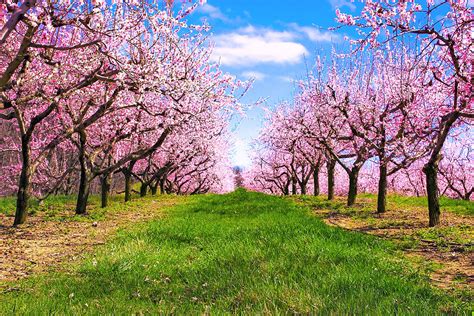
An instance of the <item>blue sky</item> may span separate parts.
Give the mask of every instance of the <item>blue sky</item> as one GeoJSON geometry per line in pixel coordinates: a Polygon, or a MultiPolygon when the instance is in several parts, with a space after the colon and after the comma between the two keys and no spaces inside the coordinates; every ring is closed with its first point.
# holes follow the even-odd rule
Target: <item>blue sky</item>
{"type": "MultiPolygon", "coordinates": [[[[252,89],[244,99],[244,103],[252,103],[261,98],[267,98],[266,105],[271,106],[283,100],[290,100],[295,89],[294,80],[304,78],[308,67],[311,68],[316,55],[329,53],[332,46],[342,46],[344,43],[342,31],[334,32],[328,31],[328,27],[335,26],[335,11],[338,7],[347,12],[355,10],[355,5],[349,0],[305,0],[293,1],[273,0],[208,0],[206,4],[198,9],[193,18],[206,19],[212,27],[211,40],[215,43],[214,60],[220,62],[224,70],[242,79],[254,78],[255,82],[252,89]]],[[[236,143],[233,155],[233,163],[244,167],[249,165],[250,144],[262,127],[263,111],[260,107],[248,110],[245,117],[236,118],[233,123],[236,134],[236,143]]]]}

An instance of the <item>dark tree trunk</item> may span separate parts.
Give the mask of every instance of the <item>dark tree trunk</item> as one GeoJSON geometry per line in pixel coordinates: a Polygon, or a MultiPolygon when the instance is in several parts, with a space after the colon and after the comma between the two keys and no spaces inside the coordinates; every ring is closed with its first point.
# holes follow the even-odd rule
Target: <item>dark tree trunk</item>
{"type": "Polygon", "coordinates": [[[141,197],[145,197],[147,195],[148,191],[148,185],[146,183],[142,183],[140,189],[140,195],[141,197]]]}
{"type": "Polygon", "coordinates": [[[335,171],[336,161],[331,159],[327,161],[327,167],[328,187],[328,200],[332,200],[334,199],[335,185],[335,171]]]}
{"type": "Polygon", "coordinates": [[[87,175],[87,170],[85,173],[82,169],[81,171],[80,182],[78,194],[77,198],[76,209],[75,211],[77,215],[83,215],[87,214],[87,205],[90,189],[90,185],[89,178],[87,175]]]}
{"type": "Polygon", "coordinates": [[[347,206],[353,206],[355,203],[357,195],[358,185],[358,181],[359,169],[357,168],[352,168],[351,172],[349,174],[349,189],[347,201],[347,206]]]}
{"type": "Polygon", "coordinates": [[[386,212],[386,208],[387,200],[386,198],[387,194],[387,167],[385,163],[380,162],[380,169],[379,167],[380,173],[378,187],[377,209],[377,213],[382,213],[386,212]]]}
{"type": "Polygon", "coordinates": [[[437,160],[433,163],[428,163],[424,166],[423,171],[426,176],[426,184],[428,200],[429,214],[429,226],[433,227],[438,225],[440,221],[440,212],[439,199],[437,178],[438,170],[438,165],[437,160]]]}
{"type": "MultiPolygon", "coordinates": [[[[439,161],[441,158],[441,152],[445,142],[453,125],[458,119],[460,116],[460,112],[456,111],[443,117],[440,127],[440,132],[437,137],[437,141],[434,147],[429,160],[422,169],[426,176],[426,186],[428,199],[429,217],[429,226],[433,227],[439,224],[440,220],[440,213],[439,198],[437,178],[439,161]]],[[[459,83],[456,79],[455,83],[454,100],[455,109],[459,101],[458,96],[458,87],[459,83]]]]}
{"type": "Polygon", "coordinates": [[[158,189],[158,183],[157,183],[153,185],[150,185],[151,192],[153,196],[157,195],[158,189]]]}
{"type": "Polygon", "coordinates": [[[19,181],[19,185],[17,195],[16,214],[15,212],[14,226],[22,224],[26,221],[29,201],[31,186],[31,171],[30,158],[29,139],[23,135],[22,140],[22,168],[19,181]]]}
{"type": "Polygon", "coordinates": [[[111,185],[111,176],[108,174],[106,174],[101,177],[101,207],[104,208],[108,206],[109,197],[111,185]]]}
{"type": "Polygon", "coordinates": [[[135,160],[130,161],[130,162],[127,167],[123,169],[123,172],[125,180],[125,202],[127,202],[131,201],[132,197],[132,174],[134,166],[136,162],[135,160]]]}
{"type": "Polygon", "coordinates": [[[314,168],[313,173],[313,180],[314,184],[313,191],[314,196],[319,196],[320,192],[319,177],[319,166],[316,168],[314,168]]]}
{"type": "Polygon", "coordinates": [[[300,186],[301,191],[301,195],[306,195],[307,191],[307,186],[304,182],[304,185],[303,182],[300,186]]]}
{"type": "Polygon", "coordinates": [[[297,193],[297,181],[294,177],[292,180],[292,195],[296,195],[297,193]]]}
{"type": "Polygon", "coordinates": [[[165,179],[164,177],[160,179],[159,182],[160,192],[161,194],[165,194],[166,193],[165,190],[165,179]]]}
{"type": "Polygon", "coordinates": [[[87,205],[90,189],[90,177],[89,173],[86,159],[85,155],[85,151],[86,139],[84,134],[81,134],[80,137],[79,160],[80,164],[80,181],[78,194],[77,198],[76,209],[75,211],[77,215],[83,215],[87,214],[87,205]]]}
{"type": "Polygon", "coordinates": [[[128,171],[126,171],[124,172],[125,184],[125,202],[127,202],[131,201],[132,196],[131,192],[132,186],[131,180],[132,176],[128,171]]]}
{"type": "Polygon", "coordinates": [[[467,193],[463,196],[463,200],[468,201],[470,201],[470,198],[473,192],[472,191],[467,193]]]}

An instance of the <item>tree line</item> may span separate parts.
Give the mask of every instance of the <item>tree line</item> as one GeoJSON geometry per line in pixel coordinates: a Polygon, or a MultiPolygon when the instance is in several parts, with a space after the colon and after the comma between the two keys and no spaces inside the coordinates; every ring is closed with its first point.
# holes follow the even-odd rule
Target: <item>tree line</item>
{"type": "Polygon", "coordinates": [[[474,53],[472,34],[474,23],[472,9],[467,1],[427,1],[422,5],[412,1],[363,1],[357,16],[335,11],[340,28],[353,29],[359,36],[351,41],[351,51],[335,52],[329,57],[317,57],[306,79],[299,81],[296,95],[292,103],[283,103],[268,112],[265,126],[256,143],[257,153],[252,167],[246,174],[248,187],[276,194],[307,194],[310,186],[314,195],[320,194],[320,174],[324,173],[328,180],[323,183],[329,200],[333,199],[336,192],[347,195],[347,206],[354,206],[359,188],[377,193],[377,212],[386,212],[387,191],[428,196],[429,226],[439,225],[440,216],[439,193],[470,201],[474,191],[473,95],[474,53]]]}
{"type": "Polygon", "coordinates": [[[76,214],[85,214],[92,184],[99,182],[103,208],[107,205],[113,178],[122,181],[126,201],[130,200],[134,182],[141,183],[140,194],[163,192],[185,194],[225,191],[232,187],[232,172],[227,155],[229,144],[228,118],[240,106],[239,98],[249,87],[249,82],[241,82],[224,72],[211,59],[212,48],[207,39],[208,25],[189,24],[187,19],[200,3],[183,3],[181,9],[171,1],[73,1],[65,0],[43,1],[29,1],[0,3],[0,176],[1,180],[0,195],[16,192],[17,201],[14,226],[25,222],[31,197],[41,200],[52,194],[77,194],[76,214]]]}

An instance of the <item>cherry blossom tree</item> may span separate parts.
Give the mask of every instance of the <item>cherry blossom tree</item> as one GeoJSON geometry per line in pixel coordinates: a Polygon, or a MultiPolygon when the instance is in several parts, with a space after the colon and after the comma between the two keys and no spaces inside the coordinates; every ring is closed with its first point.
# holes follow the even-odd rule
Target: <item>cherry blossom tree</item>
{"type": "Polygon", "coordinates": [[[473,51],[472,30],[474,26],[473,12],[468,0],[453,1],[449,0],[437,1],[429,0],[422,4],[411,1],[399,0],[395,1],[382,0],[378,1],[365,1],[360,16],[354,16],[337,11],[337,21],[343,24],[357,27],[361,38],[352,42],[360,48],[371,47],[377,47],[384,43],[396,41],[402,38],[407,38],[419,44],[419,56],[429,56],[431,61],[430,72],[434,80],[447,87],[448,93],[438,98],[439,120],[438,132],[430,147],[429,157],[423,169],[426,176],[426,182],[429,210],[429,226],[436,226],[439,222],[440,213],[438,193],[438,167],[443,147],[452,129],[461,118],[470,119],[474,118],[472,105],[473,89],[473,51]]]}
{"type": "Polygon", "coordinates": [[[31,182],[39,168],[62,143],[74,144],[77,149],[80,173],[77,213],[84,214],[89,192],[88,184],[95,178],[101,178],[105,206],[111,176],[126,165],[132,165],[154,153],[178,125],[189,124],[198,116],[229,109],[238,103],[236,95],[241,87],[244,93],[248,86],[223,73],[209,59],[211,51],[205,35],[200,33],[208,27],[188,25],[184,19],[196,8],[196,4],[176,12],[170,1],[161,8],[155,3],[134,2],[130,3],[118,2],[106,7],[105,2],[82,3],[26,1],[20,7],[0,5],[2,52],[0,62],[2,73],[0,80],[1,105],[0,120],[12,122],[20,135],[9,146],[17,143],[21,156],[18,160],[22,165],[9,170],[20,170],[17,211],[15,225],[25,222],[28,201],[32,188],[31,182]],[[147,142],[132,143],[140,134],[147,142]]]}

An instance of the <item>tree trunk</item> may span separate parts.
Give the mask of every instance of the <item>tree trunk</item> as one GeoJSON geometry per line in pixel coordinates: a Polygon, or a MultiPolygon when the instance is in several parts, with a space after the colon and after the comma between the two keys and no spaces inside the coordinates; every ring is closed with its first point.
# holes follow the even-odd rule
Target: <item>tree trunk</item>
{"type": "MultiPolygon", "coordinates": [[[[453,125],[461,115],[457,110],[443,117],[440,127],[440,131],[437,137],[437,141],[431,153],[430,159],[422,169],[426,176],[426,184],[428,200],[429,214],[429,226],[433,227],[439,224],[440,218],[440,214],[439,199],[437,177],[439,160],[441,159],[441,152],[445,142],[453,125]]],[[[458,87],[459,83],[456,79],[455,84],[454,99],[455,109],[458,102],[458,87]]]]}
{"type": "Polygon", "coordinates": [[[160,193],[162,194],[166,194],[165,189],[165,177],[162,177],[159,181],[160,193]]]}
{"type": "Polygon", "coordinates": [[[132,174],[134,166],[136,162],[137,161],[131,161],[128,166],[124,169],[123,168],[123,172],[125,179],[125,202],[127,202],[131,201],[132,197],[132,174]]]}
{"type": "Polygon", "coordinates": [[[424,166],[423,171],[426,176],[426,184],[428,200],[429,216],[429,226],[433,227],[438,225],[440,221],[440,211],[438,189],[437,177],[438,169],[438,159],[433,163],[428,163],[424,166]]]}
{"type": "Polygon", "coordinates": [[[307,191],[307,185],[304,183],[303,182],[300,186],[301,191],[301,195],[306,195],[307,191]]]}
{"type": "Polygon", "coordinates": [[[319,196],[320,192],[319,177],[319,167],[315,168],[314,167],[313,174],[313,180],[314,184],[313,191],[314,196],[319,196]]]}
{"type": "Polygon", "coordinates": [[[109,197],[111,185],[111,176],[108,174],[106,174],[102,176],[101,181],[101,207],[104,208],[108,206],[109,197]]]}
{"type": "Polygon", "coordinates": [[[387,194],[387,167],[385,163],[380,162],[380,169],[379,167],[380,173],[378,187],[377,209],[377,213],[382,213],[386,212],[386,208],[387,200],[386,198],[387,194]]]}
{"type": "Polygon", "coordinates": [[[335,171],[336,161],[331,159],[327,161],[327,166],[328,186],[328,200],[333,200],[334,198],[335,184],[335,171]]]}
{"type": "Polygon", "coordinates": [[[17,193],[17,200],[15,217],[13,226],[16,226],[22,224],[26,221],[29,201],[31,186],[31,171],[30,158],[29,139],[23,136],[22,139],[22,168],[19,181],[19,185],[17,193]]]}
{"type": "Polygon", "coordinates": [[[153,185],[150,185],[151,192],[153,196],[156,196],[158,191],[158,183],[157,183],[153,185]]]}
{"type": "Polygon", "coordinates": [[[146,183],[142,183],[140,189],[140,195],[141,197],[145,197],[147,195],[148,191],[148,185],[146,183]]]}
{"type": "Polygon", "coordinates": [[[351,172],[349,174],[349,189],[347,202],[347,206],[353,206],[355,203],[357,195],[358,183],[357,185],[358,180],[359,170],[358,168],[352,168],[351,172]]]}
{"type": "Polygon", "coordinates": [[[293,178],[292,181],[292,195],[296,195],[297,193],[297,182],[295,178],[293,178]]]}
{"type": "Polygon", "coordinates": [[[131,181],[132,175],[127,171],[124,172],[125,184],[125,202],[127,202],[131,201],[132,194],[131,193],[132,186],[131,181]]]}
{"type": "Polygon", "coordinates": [[[80,182],[78,194],[77,198],[76,209],[75,211],[77,215],[83,215],[87,214],[87,208],[86,210],[90,189],[90,185],[89,178],[87,175],[87,171],[85,171],[81,170],[80,182]]]}
{"type": "Polygon", "coordinates": [[[75,213],[78,215],[83,215],[87,214],[87,208],[86,210],[90,189],[90,178],[87,164],[85,155],[85,151],[86,139],[84,134],[81,134],[80,137],[79,160],[80,164],[80,181],[75,213]]]}

